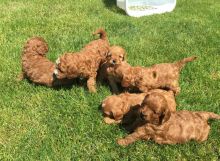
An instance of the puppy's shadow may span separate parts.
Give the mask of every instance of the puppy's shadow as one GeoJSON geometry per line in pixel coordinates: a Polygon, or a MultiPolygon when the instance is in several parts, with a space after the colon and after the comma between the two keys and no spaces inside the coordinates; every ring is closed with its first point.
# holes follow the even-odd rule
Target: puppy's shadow
{"type": "Polygon", "coordinates": [[[125,11],[124,10],[119,8],[118,6],[117,8],[117,4],[116,0],[102,0],[105,5],[106,8],[111,11],[118,14],[122,15],[126,15],[125,11]]]}
{"type": "Polygon", "coordinates": [[[125,114],[122,120],[122,122],[119,126],[119,128],[125,130],[126,132],[131,133],[135,131],[135,129],[145,124],[146,122],[140,118],[140,115],[138,111],[140,110],[140,107],[135,108],[131,109],[128,113],[125,114]]]}
{"type": "MultiPolygon", "coordinates": [[[[83,80],[79,78],[78,78],[71,80],[67,83],[63,85],[56,85],[51,87],[47,87],[50,88],[58,91],[62,89],[69,90],[70,90],[75,87],[82,87],[86,90],[88,90],[87,87],[87,81],[83,79],[83,80]]],[[[34,86],[45,86],[45,87],[47,86],[43,85],[37,84],[26,78],[27,79],[23,79],[25,80],[29,83],[34,86]]]]}
{"type": "Polygon", "coordinates": [[[86,90],[88,90],[87,85],[87,81],[84,79],[79,78],[75,78],[75,79],[68,81],[70,82],[64,85],[60,85],[52,87],[54,90],[58,90],[58,91],[62,89],[69,90],[70,90],[75,87],[82,87],[86,90]]]}

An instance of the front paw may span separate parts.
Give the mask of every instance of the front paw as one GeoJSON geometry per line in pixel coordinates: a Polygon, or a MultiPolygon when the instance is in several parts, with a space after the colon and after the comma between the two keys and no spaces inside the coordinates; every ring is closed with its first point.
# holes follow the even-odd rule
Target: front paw
{"type": "Polygon", "coordinates": [[[60,63],[60,58],[58,58],[55,63],[57,64],[55,65],[59,65],[60,63]]]}
{"type": "Polygon", "coordinates": [[[118,138],[117,143],[122,146],[127,146],[128,145],[126,140],[124,139],[119,139],[118,138]]]}
{"type": "Polygon", "coordinates": [[[90,93],[96,93],[97,91],[95,87],[90,87],[89,90],[90,93]]]}
{"type": "Polygon", "coordinates": [[[54,73],[53,71],[54,75],[58,76],[58,69],[54,69],[54,73]]]}
{"type": "Polygon", "coordinates": [[[121,120],[115,120],[108,117],[105,117],[104,120],[105,123],[108,124],[117,124],[121,123],[121,120]]]}
{"type": "Polygon", "coordinates": [[[116,121],[108,117],[105,117],[104,120],[105,123],[108,124],[112,124],[116,121]]]}

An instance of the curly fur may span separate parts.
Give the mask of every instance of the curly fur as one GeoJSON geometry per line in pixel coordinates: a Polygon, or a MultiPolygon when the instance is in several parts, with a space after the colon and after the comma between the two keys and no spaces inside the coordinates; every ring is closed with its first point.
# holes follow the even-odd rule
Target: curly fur
{"type": "Polygon", "coordinates": [[[183,111],[180,111],[176,112],[172,112],[168,120],[162,124],[158,126],[158,125],[148,123],[138,128],[131,134],[122,139],[118,139],[118,144],[125,146],[126,146],[136,141],[141,139],[146,140],[153,139],[156,143],[161,144],[169,144],[184,143],[193,140],[200,142],[207,140],[209,134],[210,128],[209,124],[207,123],[208,119],[220,119],[220,115],[210,112],[197,112],[183,111]]]}
{"type": "MultiPolygon", "coordinates": [[[[124,118],[125,115],[129,113],[129,114],[123,122],[129,122],[130,118],[132,119],[130,120],[137,120],[132,123],[131,124],[129,129],[133,129],[133,128],[142,121],[138,118],[140,115],[140,111],[145,112],[142,110],[142,106],[146,106],[147,108],[149,105],[150,110],[157,110],[158,114],[154,115],[154,120],[156,120],[156,117],[162,117],[162,116],[164,112],[168,113],[168,111],[175,111],[176,109],[176,104],[174,95],[172,91],[167,91],[159,89],[154,89],[156,90],[152,90],[147,93],[136,94],[124,93],[119,95],[115,95],[109,96],[102,102],[102,109],[104,116],[104,121],[108,124],[117,123],[121,123],[124,118]],[[165,101],[166,105],[161,105],[160,101],[165,101]],[[158,96],[162,97],[164,99],[158,99],[158,96]],[[137,117],[134,119],[132,118],[137,117]],[[160,112],[161,114],[158,113],[160,112]]],[[[149,118],[148,121],[149,123],[149,118]]]]}
{"type": "Polygon", "coordinates": [[[54,72],[55,76],[60,79],[65,78],[71,79],[79,77],[88,79],[87,82],[87,86],[90,92],[96,92],[96,86],[95,88],[97,72],[99,68],[100,64],[104,62],[109,51],[109,44],[106,33],[103,29],[99,29],[93,34],[100,34],[100,39],[96,40],[93,41],[86,45],[80,52],[74,53],[67,53],[59,57],[58,61],[57,59],[57,64],[56,69],[54,72]]]}
{"type": "Polygon", "coordinates": [[[120,64],[125,61],[126,61],[126,57],[127,55],[124,49],[119,46],[112,46],[110,47],[110,51],[107,55],[107,60],[103,63],[102,63],[98,72],[98,77],[100,81],[108,81],[108,71],[112,69],[113,68],[115,64],[120,64]]]}
{"type": "Polygon", "coordinates": [[[45,40],[41,37],[33,37],[28,40],[25,44],[23,49],[22,58],[22,72],[19,79],[22,80],[22,79],[27,78],[34,83],[49,86],[49,87],[54,86],[69,84],[70,82],[69,80],[63,79],[60,80],[55,78],[53,73],[55,68],[55,64],[46,58],[46,54],[48,51],[48,45],[45,40]]]}
{"type": "Polygon", "coordinates": [[[180,91],[179,82],[179,77],[181,69],[182,69],[187,62],[190,62],[196,59],[195,55],[192,57],[186,58],[176,62],[172,63],[168,63],[156,64],[150,67],[133,67],[126,62],[122,62],[121,64],[116,64],[112,69],[108,71],[108,75],[109,81],[113,91],[118,92],[117,86],[116,83],[121,83],[122,87],[143,92],[147,92],[152,89],[158,89],[156,88],[172,90],[175,94],[176,96],[180,91]]]}
{"type": "Polygon", "coordinates": [[[125,114],[129,112],[132,108],[137,108],[141,105],[143,100],[146,95],[145,93],[138,94],[122,93],[123,94],[108,96],[102,103],[102,110],[104,115],[104,119],[105,123],[109,124],[116,123],[120,123],[122,120],[125,114]]]}
{"type": "Polygon", "coordinates": [[[163,124],[162,123],[162,121],[166,121],[170,116],[171,112],[177,111],[176,110],[176,104],[175,97],[173,91],[169,91],[157,89],[155,90],[153,90],[145,97],[141,106],[141,116],[147,123],[151,123],[157,125],[163,124]]]}

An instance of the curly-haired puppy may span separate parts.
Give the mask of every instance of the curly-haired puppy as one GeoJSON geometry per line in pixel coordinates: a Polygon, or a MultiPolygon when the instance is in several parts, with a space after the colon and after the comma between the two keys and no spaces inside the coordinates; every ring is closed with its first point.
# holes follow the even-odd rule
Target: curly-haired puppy
{"type": "MultiPolygon", "coordinates": [[[[133,119],[135,117],[139,117],[139,111],[143,109],[138,108],[144,106],[149,106],[149,108],[158,112],[152,114],[150,109],[149,111],[148,109],[151,121],[157,123],[155,122],[159,120],[159,118],[162,118],[165,113],[176,110],[176,104],[174,95],[172,91],[167,91],[159,89],[154,89],[156,90],[152,90],[147,93],[135,94],[124,93],[119,95],[113,95],[108,97],[103,101],[102,105],[102,109],[104,116],[104,121],[109,124],[114,123],[120,123],[125,115],[132,110],[130,114],[131,116],[133,111],[134,113],[133,119]],[[134,110],[132,109],[137,109],[139,110],[134,110]],[[165,105],[162,104],[164,103],[165,105]]],[[[134,125],[131,125],[131,129],[141,120],[137,118],[135,123],[131,123],[134,125]]],[[[128,119],[130,118],[128,115],[128,119]]],[[[145,121],[149,121],[149,119],[145,121]]]]}
{"type": "Polygon", "coordinates": [[[67,53],[58,58],[59,59],[55,62],[57,63],[56,69],[54,72],[57,78],[61,79],[64,78],[73,79],[78,77],[87,79],[87,86],[90,92],[96,92],[96,80],[97,72],[101,64],[105,61],[110,48],[106,33],[103,29],[99,29],[93,34],[100,34],[100,39],[96,40],[93,41],[86,45],[80,52],[74,53],[67,53]]]}
{"type": "Polygon", "coordinates": [[[143,100],[146,95],[145,93],[138,94],[122,93],[124,94],[108,96],[102,103],[102,110],[104,115],[104,119],[105,123],[110,124],[116,123],[120,123],[122,120],[125,114],[129,112],[132,108],[137,108],[141,105],[143,100]]]}
{"type": "Polygon", "coordinates": [[[176,104],[175,97],[173,91],[169,91],[156,89],[157,90],[152,90],[152,92],[145,97],[141,106],[141,110],[140,108],[141,114],[141,118],[147,122],[147,123],[151,123],[157,125],[159,125],[163,123],[162,121],[165,121],[170,117],[171,113],[176,111],[176,104]]]}
{"type": "Polygon", "coordinates": [[[126,146],[136,141],[141,139],[146,140],[153,139],[156,143],[161,144],[169,144],[184,143],[188,141],[193,140],[200,142],[207,140],[210,129],[208,122],[209,119],[220,119],[220,115],[210,112],[202,112],[204,111],[198,112],[182,111],[172,112],[171,114],[167,121],[163,122],[160,126],[154,124],[148,123],[140,127],[139,127],[131,134],[122,139],[118,139],[118,144],[126,146]]]}
{"type": "Polygon", "coordinates": [[[105,62],[104,63],[100,65],[100,68],[98,72],[98,79],[101,81],[108,81],[108,71],[112,70],[113,69],[115,64],[120,64],[125,61],[126,61],[126,57],[127,55],[124,49],[119,46],[112,46],[110,47],[110,51],[107,55],[107,58],[105,62]]]}
{"type": "MultiPolygon", "coordinates": [[[[164,89],[173,90],[176,96],[180,91],[179,82],[179,77],[181,69],[182,69],[187,62],[190,62],[197,58],[194,55],[193,57],[189,57],[173,63],[168,63],[156,64],[150,67],[133,67],[126,62],[123,62],[119,64],[115,64],[113,70],[109,70],[108,75],[109,81],[113,91],[117,92],[118,91],[116,82],[121,83],[122,87],[143,92],[147,92],[151,89],[158,89],[156,88],[164,89]]],[[[111,63],[113,59],[109,59],[109,63],[111,63]]]]}
{"type": "Polygon", "coordinates": [[[55,86],[68,84],[71,82],[68,80],[64,79],[58,80],[60,79],[55,78],[53,73],[55,69],[55,64],[46,58],[46,54],[48,51],[48,46],[46,42],[43,38],[39,37],[33,37],[28,40],[25,45],[23,50],[22,57],[22,72],[19,79],[21,80],[22,79],[27,78],[31,81],[37,84],[45,85],[51,87],[51,86],[55,86]]]}

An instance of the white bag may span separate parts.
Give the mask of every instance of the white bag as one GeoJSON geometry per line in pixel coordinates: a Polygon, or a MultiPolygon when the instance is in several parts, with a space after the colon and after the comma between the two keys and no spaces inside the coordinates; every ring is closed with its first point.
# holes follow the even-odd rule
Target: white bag
{"type": "Polygon", "coordinates": [[[126,12],[129,16],[138,17],[155,14],[159,14],[167,12],[170,12],[175,8],[176,4],[176,0],[117,0],[117,6],[121,8],[126,11],[126,12]]]}

